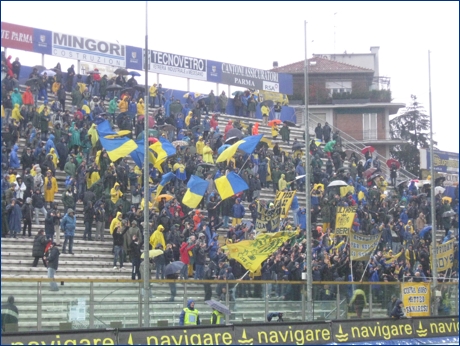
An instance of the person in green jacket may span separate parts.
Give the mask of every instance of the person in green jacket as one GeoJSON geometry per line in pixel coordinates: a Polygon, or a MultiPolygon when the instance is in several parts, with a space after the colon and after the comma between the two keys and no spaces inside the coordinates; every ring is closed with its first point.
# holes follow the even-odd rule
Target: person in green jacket
{"type": "Polygon", "coordinates": [[[118,100],[117,96],[113,96],[115,97],[109,102],[108,113],[112,115],[113,122],[115,122],[115,114],[118,109],[118,100]]]}
{"type": "Polygon", "coordinates": [[[72,122],[71,126],[69,129],[69,138],[70,136],[69,147],[71,149],[75,149],[77,152],[81,145],[80,136],[80,132],[75,122],[72,122]]]}
{"type": "Polygon", "coordinates": [[[72,193],[72,188],[68,186],[67,190],[64,191],[62,195],[62,202],[64,206],[64,210],[66,213],[69,208],[74,209],[75,209],[75,205],[76,205],[74,197],[72,193]]]}
{"type": "Polygon", "coordinates": [[[77,84],[71,94],[71,103],[72,107],[71,108],[71,112],[74,113],[76,108],[81,106],[81,103],[83,99],[83,95],[80,91],[78,84],[77,84]]]}
{"type": "Polygon", "coordinates": [[[283,124],[283,126],[279,132],[281,136],[283,142],[288,142],[286,143],[290,144],[290,131],[289,127],[285,124],[283,124]]]}
{"type": "Polygon", "coordinates": [[[280,172],[278,167],[276,166],[275,166],[272,172],[273,190],[275,194],[278,189],[278,183],[281,177],[281,172],[280,172]]]}
{"type": "Polygon", "coordinates": [[[73,178],[75,178],[76,169],[75,160],[72,156],[66,163],[64,167],[64,170],[67,176],[69,176],[73,178]]]}
{"type": "Polygon", "coordinates": [[[47,136],[49,129],[49,116],[46,115],[46,113],[47,107],[45,106],[43,110],[39,115],[40,124],[40,128],[42,135],[42,136],[47,137],[47,136]]]}

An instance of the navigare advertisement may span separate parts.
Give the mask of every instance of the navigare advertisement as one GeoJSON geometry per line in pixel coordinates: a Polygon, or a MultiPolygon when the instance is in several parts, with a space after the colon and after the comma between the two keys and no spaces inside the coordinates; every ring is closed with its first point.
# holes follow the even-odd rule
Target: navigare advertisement
{"type": "Polygon", "coordinates": [[[199,326],[127,329],[123,328],[110,330],[79,330],[44,332],[2,333],[2,344],[9,345],[35,345],[39,344],[54,345],[291,345],[348,344],[358,342],[382,341],[382,343],[397,344],[397,340],[406,339],[458,336],[458,316],[445,316],[441,317],[417,318],[397,320],[390,319],[340,320],[325,322],[260,323],[227,325],[213,325],[199,326]]]}

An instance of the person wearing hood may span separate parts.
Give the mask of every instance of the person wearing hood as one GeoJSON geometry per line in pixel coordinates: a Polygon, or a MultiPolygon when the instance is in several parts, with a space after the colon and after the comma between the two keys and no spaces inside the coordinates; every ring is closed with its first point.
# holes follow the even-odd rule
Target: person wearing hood
{"type": "Polygon", "coordinates": [[[391,313],[391,318],[394,319],[400,319],[404,317],[403,303],[401,299],[397,299],[393,309],[391,313]]]}
{"type": "Polygon", "coordinates": [[[8,215],[8,224],[10,232],[10,237],[12,237],[17,238],[17,234],[19,234],[21,230],[21,221],[23,217],[22,214],[21,208],[18,202],[13,198],[10,204],[6,207],[6,211],[8,215]]]}
{"type": "Polygon", "coordinates": [[[110,100],[108,109],[108,113],[112,115],[113,122],[115,122],[115,114],[118,109],[118,99],[115,95],[112,100],[110,100]]]}
{"type": "Polygon", "coordinates": [[[203,154],[203,161],[207,163],[214,164],[213,155],[213,151],[210,146],[209,143],[209,141],[207,141],[204,147],[202,152],[203,154]]]}
{"type": "Polygon", "coordinates": [[[221,95],[220,95],[218,100],[219,104],[219,109],[222,114],[226,114],[226,110],[228,101],[228,99],[225,93],[225,91],[222,91],[221,95]]]}
{"type": "Polygon", "coordinates": [[[285,174],[281,174],[280,178],[278,182],[278,187],[279,191],[285,191],[283,190],[287,189],[287,183],[285,179],[285,174]]]}
{"type": "Polygon", "coordinates": [[[152,248],[155,248],[160,244],[164,250],[166,248],[166,244],[163,232],[164,231],[164,227],[161,225],[159,225],[155,231],[154,231],[150,237],[149,242],[152,246],[152,248]]]}
{"type": "Polygon", "coordinates": [[[195,308],[195,304],[194,300],[190,299],[187,302],[187,307],[183,309],[179,317],[179,326],[199,325],[201,324],[199,315],[199,311],[195,308]]]}
{"type": "Polygon", "coordinates": [[[58,190],[58,187],[56,178],[52,176],[51,172],[49,169],[46,174],[46,176],[44,180],[45,198],[45,202],[50,203],[54,202],[54,197],[56,192],[57,194],[58,190]]]}
{"type": "Polygon", "coordinates": [[[18,169],[20,168],[20,161],[18,155],[18,150],[19,148],[17,144],[16,143],[13,147],[13,149],[10,154],[9,159],[9,168],[18,169]]]}
{"type": "MultiPolygon", "coordinates": [[[[48,257],[46,257],[46,261],[48,269],[48,278],[54,279],[55,274],[58,268],[59,259],[60,253],[57,247],[55,242],[52,242],[48,253],[48,257]]],[[[54,280],[50,282],[50,290],[53,291],[58,291],[59,289],[56,282],[54,280]]]]}
{"type": "Polygon", "coordinates": [[[185,118],[185,121],[184,121],[187,128],[191,127],[190,126],[190,125],[192,118],[193,113],[194,112],[190,111],[185,118]]]}
{"type": "Polygon", "coordinates": [[[112,203],[116,204],[119,199],[119,198],[123,196],[123,194],[120,189],[120,186],[118,182],[116,182],[110,192],[111,198],[112,203]]]}
{"type": "Polygon", "coordinates": [[[72,249],[73,251],[73,243],[75,234],[76,222],[76,217],[74,214],[74,210],[72,209],[68,209],[67,212],[61,220],[60,225],[61,230],[64,231],[65,239],[63,244],[62,253],[66,254],[66,246],[68,242],[69,244],[69,254],[73,254],[72,249]]]}
{"type": "Polygon", "coordinates": [[[196,143],[196,151],[198,155],[203,155],[203,149],[205,144],[203,140],[203,136],[202,138],[201,135],[196,143]]]}
{"type": "Polygon", "coordinates": [[[126,113],[128,112],[129,104],[129,98],[128,96],[124,96],[122,100],[120,101],[118,105],[121,114],[122,113],[126,113]]]}
{"type": "Polygon", "coordinates": [[[142,98],[140,98],[138,103],[137,104],[137,116],[144,116],[145,114],[145,106],[142,98]]]}
{"type": "Polygon", "coordinates": [[[56,147],[54,141],[55,140],[55,136],[52,134],[50,134],[48,139],[45,145],[45,147],[46,153],[50,153],[51,148],[54,148],[57,152],[56,147]]]}
{"type": "MultiPolygon", "coordinates": [[[[262,114],[263,124],[264,125],[268,125],[268,121],[270,110],[270,108],[264,103],[263,103],[260,109],[262,114]]],[[[272,127],[272,131],[273,133],[273,129],[272,127]]]]}
{"type": "Polygon", "coordinates": [[[19,105],[19,108],[23,105],[22,96],[19,92],[18,88],[15,88],[13,93],[11,94],[11,98],[13,106],[18,105],[19,105]]]}
{"type": "Polygon", "coordinates": [[[33,211],[32,200],[31,196],[26,198],[26,203],[24,203],[21,209],[22,214],[23,232],[23,237],[25,237],[26,233],[26,227],[28,230],[28,234],[29,238],[32,236],[31,231],[31,227],[33,211]]]}
{"type": "Polygon", "coordinates": [[[227,134],[232,128],[233,130],[233,123],[230,119],[225,127],[224,131],[225,139],[227,134]]]}
{"type": "Polygon", "coordinates": [[[33,262],[32,267],[37,267],[38,263],[38,262],[41,258],[44,266],[47,267],[45,260],[44,253],[45,255],[45,249],[48,242],[47,241],[43,229],[40,229],[34,239],[34,241],[32,251],[32,257],[34,257],[34,261],[33,262]]]}
{"type": "Polygon", "coordinates": [[[117,212],[116,217],[112,219],[109,229],[110,230],[110,234],[112,235],[116,227],[121,227],[122,218],[122,214],[121,212],[117,212]]]}
{"type": "Polygon", "coordinates": [[[210,126],[213,130],[214,129],[219,125],[215,114],[212,114],[210,122],[210,126]]]}
{"type": "Polygon", "coordinates": [[[258,135],[259,133],[259,127],[260,123],[258,122],[256,122],[253,127],[252,130],[252,135],[258,135]]]}
{"type": "Polygon", "coordinates": [[[24,198],[24,194],[26,190],[26,186],[24,182],[23,181],[22,177],[18,174],[17,176],[16,174],[15,190],[16,198],[19,199],[23,200],[24,198]]]}
{"type": "Polygon", "coordinates": [[[24,120],[24,117],[21,115],[20,106],[19,104],[15,104],[13,109],[11,118],[15,120],[15,121],[19,123],[24,120]]]}

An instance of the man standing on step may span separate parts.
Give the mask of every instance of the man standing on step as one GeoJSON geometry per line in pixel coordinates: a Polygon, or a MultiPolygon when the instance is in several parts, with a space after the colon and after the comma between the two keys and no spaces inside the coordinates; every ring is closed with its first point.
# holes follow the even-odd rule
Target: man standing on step
{"type": "Polygon", "coordinates": [[[195,304],[194,300],[190,299],[189,299],[187,303],[187,307],[183,309],[183,310],[180,315],[179,320],[179,325],[182,326],[196,325],[200,325],[199,311],[198,310],[194,308],[195,304]]]}
{"type": "Polygon", "coordinates": [[[66,252],[66,248],[68,242],[69,244],[69,254],[74,254],[72,251],[76,225],[76,218],[74,214],[74,210],[70,208],[69,208],[66,213],[62,219],[60,224],[61,228],[64,232],[65,238],[63,246],[62,253],[65,254],[66,252]]]}
{"type": "MultiPolygon", "coordinates": [[[[48,257],[43,257],[46,259],[48,266],[48,278],[54,279],[55,274],[58,268],[59,258],[60,254],[55,242],[53,242],[50,247],[49,251],[48,252],[48,257]]],[[[59,290],[56,282],[54,280],[50,282],[50,291],[57,291],[59,290]]]]}

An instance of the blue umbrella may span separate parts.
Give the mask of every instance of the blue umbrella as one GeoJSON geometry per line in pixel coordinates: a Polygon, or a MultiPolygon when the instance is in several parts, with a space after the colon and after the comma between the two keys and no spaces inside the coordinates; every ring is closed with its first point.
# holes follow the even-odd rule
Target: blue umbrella
{"type": "Polygon", "coordinates": [[[222,146],[218,148],[218,153],[219,155],[226,149],[232,145],[229,144],[226,144],[222,145],[222,146]]]}
{"type": "Polygon", "coordinates": [[[209,305],[212,309],[216,310],[226,315],[230,315],[230,309],[225,305],[220,302],[213,300],[208,300],[204,302],[209,305]]]}
{"type": "Polygon", "coordinates": [[[425,227],[420,231],[419,236],[421,238],[423,238],[427,232],[431,231],[432,230],[432,226],[427,226],[425,227]]]}
{"type": "Polygon", "coordinates": [[[205,99],[209,96],[207,95],[201,95],[197,97],[196,97],[195,101],[199,101],[200,100],[205,99]]]}
{"type": "Polygon", "coordinates": [[[175,274],[180,271],[185,264],[183,262],[179,261],[176,261],[169,264],[165,267],[165,276],[175,274]]]}
{"type": "Polygon", "coordinates": [[[127,74],[132,76],[134,77],[139,76],[141,76],[138,72],[134,71],[131,71],[127,74]]]}

